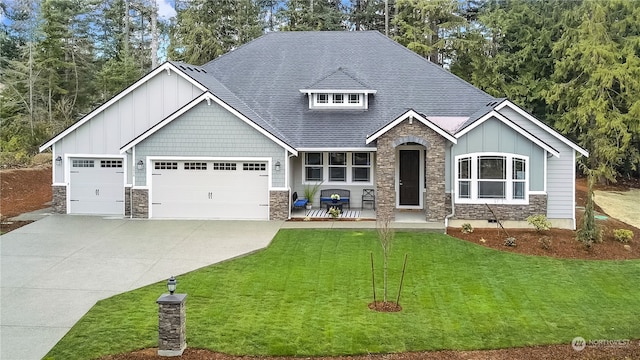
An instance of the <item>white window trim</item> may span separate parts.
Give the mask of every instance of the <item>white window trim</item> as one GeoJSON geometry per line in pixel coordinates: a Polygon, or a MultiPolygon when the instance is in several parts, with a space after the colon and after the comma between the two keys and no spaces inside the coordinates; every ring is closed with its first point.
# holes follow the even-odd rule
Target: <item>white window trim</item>
{"type": "Polygon", "coordinates": [[[317,92],[309,95],[310,103],[310,108],[321,108],[344,109],[366,109],[367,105],[366,101],[367,95],[363,93],[359,92],[317,92]],[[358,95],[358,102],[353,103],[349,101],[349,95],[358,95]],[[320,94],[327,95],[327,102],[319,102],[318,98],[320,94]],[[342,102],[334,102],[335,95],[342,95],[342,102]]]}
{"type": "Polygon", "coordinates": [[[360,185],[365,186],[373,186],[374,184],[375,152],[365,151],[345,151],[336,150],[334,151],[315,151],[301,152],[302,156],[301,177],[303,185],[315,185],[320,181],[306,181],[306,153],[312,152],[313,153],[321,153],[323,157],[323,162],[321,166],[323,170],[323,178],[322,185],[349,186],[356,186],[360,185]],[[335,166],[336,167],[340,167],[337,165],[329,165],[329,152],[339,152],[346,153],[347,162],[346,169],[346,181],[329,181],[329,167],[335,166]],[[370,170],[369,182],[359,181],[353,181],[353,167],[363,168],[367,166],[361,165],[353,165],[353,159],[352,154],[355,152],[368,152],[370,157],[370,165],[368,166],[370,170]]]}
{"type": "Polygon", "coordinates": [[[459,204],[493,204],[516,205],[528,205],[530,192],[529,189],[529,181],[530,165],[529,157],[524,155],[510,153],[492,152],[478,152],[459,155],[455,156],[454,163],[454,184],[455,202],[459,204]],[[478,198],[478,170],[477,161],[480,156],[496,156],[505,157],[506,184],[505,195],[505,199],[478,198]],[[513,199],[513,186],[514,182],[512,178],[513,158],[523,159],[525,162],[524,199],[513,199]],[[462,179],[462,181],[471,181],[470,190],[471,194],[470,198],[460,198],[459,189],[459,182],[460,184],[458,161],[463,158],[471,158],[471,179],[462,179]]]}

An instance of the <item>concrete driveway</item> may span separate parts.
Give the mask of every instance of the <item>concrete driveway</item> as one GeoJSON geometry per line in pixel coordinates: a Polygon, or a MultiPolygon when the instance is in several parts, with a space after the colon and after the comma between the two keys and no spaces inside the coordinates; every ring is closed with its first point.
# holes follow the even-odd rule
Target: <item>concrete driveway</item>
{"type": "Polygon", "coordinates": [[[0,308],[0,359],[41,359],[98,300],[166,279],[172,275],[177,275],[267,247],[283,222],[235,221],[177,221],[114,219],[98,217],[59,215],[52,215],[2,236],[0,240],[0,308]]]}

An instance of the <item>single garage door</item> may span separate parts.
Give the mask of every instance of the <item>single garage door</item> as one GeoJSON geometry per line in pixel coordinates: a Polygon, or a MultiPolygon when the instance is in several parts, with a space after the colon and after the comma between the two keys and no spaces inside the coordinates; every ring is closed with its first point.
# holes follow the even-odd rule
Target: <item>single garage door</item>
{"type": "Polygon", "coordinates": [[[122,159],[107,159],[71,158],[70,181],[70,206],[69,213],[76,214],[89,214],[124,215],[124,178],[123,163],[122,159]]]}
{"type": "Polygon", "coordinates": [[[206,161],[154,161],[152,174],[151,193],[152,208],[151,217],[156,218],[199,218],[222,219],[268,219],[268,175],[266,162],[206,161]]]}

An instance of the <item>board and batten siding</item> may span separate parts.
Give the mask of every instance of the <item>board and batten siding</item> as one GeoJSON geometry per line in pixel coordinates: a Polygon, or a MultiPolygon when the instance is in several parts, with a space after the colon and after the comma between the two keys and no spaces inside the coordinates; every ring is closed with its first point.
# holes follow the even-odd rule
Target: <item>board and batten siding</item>
{"type": "MultiPolygon", "coordinates": [[[[146,157],[160,157],[164,156],[192,158],[196,157],[236,158],[240,157],[253,158],[272,158],[272,167],[277,162],[285,165],[285,150],[279,145],[219,105],[213,102],[209,105],[204,101],[197,105],[135,146],[135,164],[140,160],[146,163],[146,157]]],[[[281,171],[276,171],[272,168],[272,180],[271,187],[285,187],[285,170],[282,164],[281,171]]],[[[136,170],[136,186],[143,186],[147,185],[145,170],[136,170]]]]}
{"type": "Polygon", "coordinates": [[[573,219],[575,215],[575,200],[574,196],[575,186],[575,150],[550,134],[506,105],[499,112],[514,122],[558,151],[560,155],[559,158],[554,156],[547,159],[547,217],[551,219],[573,219]]]}
{"type": "Polygon", "coordinates": [[[519,133],[495,118],[490,118],[458,139],[458,143],[453,145],[447,153],[448,157],[446,164],[446,174],[445,191],[450,193],[451,189],[452,176],[455,176],[455,168],[451,168],[453,159],[457,156],[471,153],[486,152],[495,152],[508,153],[529,156],[529,191],[544,191],[544,164],[545,150],[541,148],[519,133]]]}
{"type": "MultiPolygon", "coordinates": [[[[201,90],[178,74],[171,72],[162,71],[101,112],[53,145],[53,158],[67,154],[83,154],[120,155],[120,147],[127,143],[201,94],[201,90]]],[[[64,182],[64,176],[62,171],[56,171],[54,182],[64,182]]],[[[127,182],[131,181],[130,175],[127,182]]]]}

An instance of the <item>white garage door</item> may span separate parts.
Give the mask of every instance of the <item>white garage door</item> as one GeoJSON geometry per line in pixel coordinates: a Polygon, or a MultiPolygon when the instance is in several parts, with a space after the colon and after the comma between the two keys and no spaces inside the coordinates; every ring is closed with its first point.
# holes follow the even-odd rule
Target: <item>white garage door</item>
{"type": "Polygon", "coordinates": [[[152,174],[151,193],[152,207],[151,218],[200,218],[223,219],[268,219],[268,175],[266,162],[174,161],[154,161],[152,174]]]}
{"type": "Polygon", "coordinates": [[[71,158],[70,181],[70,206],[69,213],[76,214],[89,214],[124,215],[124,178],[123,163],[122,159],[105,159],[71,158]]]}

